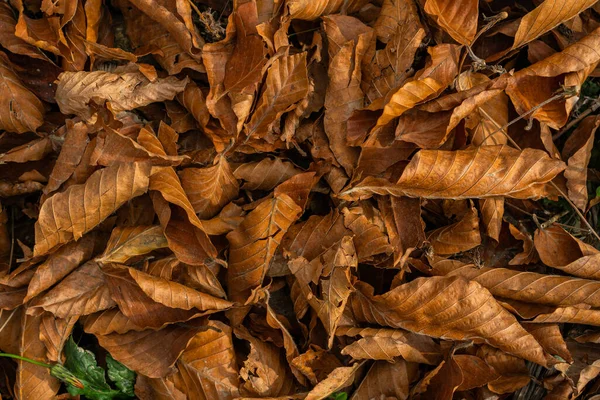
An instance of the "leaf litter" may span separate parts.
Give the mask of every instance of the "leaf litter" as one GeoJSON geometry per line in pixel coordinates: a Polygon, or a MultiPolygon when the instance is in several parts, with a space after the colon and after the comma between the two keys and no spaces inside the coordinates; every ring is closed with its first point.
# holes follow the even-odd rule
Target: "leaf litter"
{"type": "Polygon", "coordinates": [[[0,393],[4,399],[253,399],[595,399],[600,389],[600,152],[599,121],[600,3],[594,0],[544,0],[529,2],[458,0],[61,0],[56,2],[15,0],[0,3],[0,344],[2,353],[0,393]]]}

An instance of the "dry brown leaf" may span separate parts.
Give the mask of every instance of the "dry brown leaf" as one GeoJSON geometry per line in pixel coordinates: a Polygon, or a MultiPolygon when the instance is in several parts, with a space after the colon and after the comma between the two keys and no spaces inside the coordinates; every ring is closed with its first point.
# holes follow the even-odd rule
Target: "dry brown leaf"
{"type": "MultiPolygon", "coordinates": [[[[465,124],[467,128],[471,130],[472,142],[475,146],[487,145],[506,144],[508,131],[501,128],[508,123],[508,97],[502,91],[484,103],[477,106],[474,112],[469,115],[465,118],[465,124]]],[[[473,73],[468,71],[459,75],[457,82],[457,86],[459,90],[464,91],[471,89],[479,85],[488,83],[490,80],[487,76],[480,73],[473,73]]]]}
{"type": "Polygon", "coordinates": [[[554,92],[563,84],[570,87],[580,88],[586,78],[594,69],[600,60],[600,55],[595,50],[600,40],[600,27],[579,41],[573,43],[562,51],[554,54],[532,65],[517,72],[509,79],[506,91],[519,115],[534,109],[532,116],[539,121],[548,124],[550,128],[558,129],[566,123],[576,100],[572,97],[565,100],[552,102],[539,108],[538,104],[552,97],[554,92]]]}
{"type": "Polygon", "coordinates": [[[2,98],[0,105],[1,112],[0,115],[0,129],[11,132],[22,133],[30,131],[34,131],[41,126],[44,120],[44,108],[42,103],[31,91],[27,89],[19,79],[12,67],[5,53],[0,52],[0,98],[2,98]]]}
{"type": "Polygon", "coordinates": [[[62,350],[70,335],[77,320],[77,317],[70,317],[66,319],[58,318],[49,313],[44,313],[41,318],[40,323],[40,335],[39,339],[44,343],[46,350],[46,357],[49,361],[56,362],[61,362],[65,361],[61,357],[62,350]]]}
{"type": "Polygon", "coordinates": [[[573,361],[570,353],[561,333],[560,326],[557,324],[535,324],[523,323],[523,327],[535,337],[545,350],[548,353],[554,356],[558,356],[569,363],[573,361]]]}
{"type": "Polygon", "coordinates": [[[168,247],[168,244],[160,226],[145,226],[141,225],[134,227],[118,227],[113,230],[110,238],[102,255],[94,259],[100,263],[124,263],[134,257],[146,254],[158,249],[168,247]]]}
{"type": "Polygon", "coordinates": [[[215,321],[209,321],[207,330],[200,332],[193,337],[177,362],[178,371],[173,378],[174,385],[191,400],[226,399],[232,399],[239,396],[238,372],[236,366],[236,358],[233,346],[231,328],[221,322],[215,321]]]}
{"type": "Polygon", "coordinates": [[[169,156],[165,154],[157,153],[148,150],[143,146],[144,140],[148,140],[148,135],[154,135],[146,129],[139,130],[138,140],[139,144],[130,138],[109,127],[105,127],[96,137],[96,144],[90,160],[91,165],[96,165],[109,166],[115,163],[124,163],[148,161],[153,165],[169,166],[174,165],[178,165],[186,158],[179,156],[169,156]]]}
{"type": "Polygon", "coordinates": [[[590,280],[553,275],[549,275],[532,272],[521,272],[503,268],[477,267],[475,265],[443,260],[432,264],[434,273],[447,276],[461,276],[470,281],[477,282],[488,289],[493,295],[516,300],[539,304],[562,306],[573,306],[581,304],[586,304],[593,307],[600,307],[600,282],[590,280]]]}
{"type": "Polygon", "coordinates": [[[173,383],[169,378],[148,378],[142,375],[136,377],[135,390],[135,395],[142,399],[147,398],[155,400],[186,400],[187,396],[176,388],[173,383]]]}
{"type": "Polygon", "coordinates": [[[523,232],[510,223],[509,228],[511,234],[514,238],[519,240],[523,242],[523,251],[515,256],[509,263],[509,265],[525,265],[537,262],[539,261],[539,258],[536,249],[535,249],[533,240],[530,235],[523,232]]]}
{"type": "Polygon", "coordinates": [[[393,119],[400,116],[408,110],[430,98],[434,95],[439,93],[449,85],[456,76],[458,72],[458,47],[453,45],[443,44],[428,49],[431,59],[428,66],[417,74],[415,79],[405,84],[396,91],[391,97],[383,109],[383,113],[377,121],[376,127],[381,127],[386,125],[393,119]]]}
{"type": "Polygon", "coordinates": [[[150,165],[146,163],[131,163],[129,164],[117,164],[95,172],[84,184],[70,186],[65,192],[55,194],[44,202],[40,210],[40,214],[35,226],[36,244],[34,250],[35,256],[47,254],[55,247],[66,243],[72,240],[77,240],[100,223],[127,201],[146,192],[149,182],[150,165]]]}
{"type": "Polygon", "coordinates": [[[446,255],[452,254],[469,250],[481,244],[481,240],[479,224],[479,219],[477,211],[473,206],[469,211],[465,214],[461,220],[453,224],[439,228],[427,234],[427,240],[430,244],[435,254],[446,255]]]}
{"type": "Polygon", "coordinates": [[[189,343],[196,334],[206,329],[206,322],[202,319],[197,319],[183,324],[176,324],[167,326],[159,330],[146,330],[139,332],[131,331],[123,334],[113,333],[105,335],[96,335],[100,345],[110,353],[115,359],[136,372],[151,378],[159,378],[164,377],[174,372],[174,365],[189,343]]]}
{"type": "Polygon", "coordinates": [[[97,335],[105,335],[113,333],[123,334],[130,331],[141,331],[145,329],[134,324],[133,321],[128,318],[117,308],[107,310],[98,312],[81,318],[80,320],[86,333],[97,335]]]}
{"type": "Polygon", "coordinates": [[[326,398],[332,394],[339,391],[352,384],[354,380],[361,363],[354,363],[353,365],[346,367],[339,367],[334,370],[323,380],[316,385],[305,397],[306,400],[321,400],[326,398]]]}
{"type": "MultiPolygon", "coordinates": [[[[578,269],[587,264],[587,259],[582,259],[582,257],[595,255],[600,253],[598,250],[574,237],[557,224],[552,224],[551,226],[537,229],[534,235],[534,241],[535,247],[543,263],[554,268],[561,269],[566,272],[577,274],[578,269]]],[[[581,273],[589,274],[588,270],[589,266],[585,270],[580,272],[578,276],[582,276],[581,273]]]]}
{"type": "Polygon", "coordinates": [[[111,308],[116,305],[110,294],[104,275],[96,262],[91,261],[84,264],[66,276],[63,280],[35,302],[34,307],[41,308],[52,313],[59,318],[67,318],[73,316],[87,315],[99,311],[111,308]]]}
{"type": "Polygon", "coordinates": [[[477,355],[486,361],[500,376],[496,379],[488,383],[488,387],[492,392],[501,394],[513,392],[527,385],[530,381],[530,374],[524,360],[487,345],[482,345],[477,352],[477,355]]]}
{"type": "Polygon", "coordinates": [[[15,30],[17,22],[15,18],[15,14],[9,3],[0,3],[0,45],[12,53],[17,54],[25,55],[33,58],[37,58],[43,60],[47,60],[47,58],[41,50],[23,40],[15,35],[15,30]]]}
{"type": "Polygon", "coordinates": [[[357,320],[412,331],[446,339],[483,341],[507,352],[542,365],[547,365],[547,360],[543,350],[534,338],[522,328],[515,318],[498,304],[489,291],[476,282],[470,282],[461,277],[433,277],[417,279],[399,286],[384,294],[375,296],[371,287],[361,282],[356,285],[357,291],[351,296],[349,307],[357,320]],[[494,335],[502,329],[503,335],[494,335]]]}
{"type": "Polygon", "coordinates": [[[308,303],[314,310],[321,321],[328,335],[328,349],[332,347],[336,329],[341,319],[349,297],[353,290],[351,279],[351,268],[357,268],[358,262],[355,248],[351,237],[345,236],[340,242],[338,246],[333,247],[321,257],[324,263],[320,264],[320,260],[316,259],[318,266],[315,262],[309,263],[305,258],[298,258],[289,263],[290,270],[295,276],[308,303]],[[312,293],[310,286],[311,282],[320,281],[320,292],[318,297],[312,293]],[[317,276],[310,276],[314,269],[317,276]]]}
{"type": "MultiPolygon", "coordinates": [[[[227,235],[230,246],[229,265],[227,273],[228,292],[230,300],[242,303],[246,301],[250,294],[251,290],[261,285],[275,252],[287,230],[301,212],[301,208],[286,194],[279,194],[273,198],[265,201],[247,215],[238,228],[227,235]]],[[[242,310],[236,310],[232,316],[234,325],[238,325],[245,314],[242,310]]]]}
{"type": "Polygon", "coordinates": [[[293,378],[279,349],[270,343],[264,342],[254,337],[244,328],[234,330],[236,337],[242,340],[248,341],[250,345],[250,353],[241,368],[239,374],[243,382],[242,387],[246,390],[261,397],[274,397],[282,395],[290,394],[295,384],[293,378]]]}
{"type": "Polygon", "coordinates": [[[596,3],[592,0],[545,0],[537,7],[522,18],[517,31],[512,49],[520,47],[532,41],[547,32],[553,29],[560,24],[569,20],[575,16],[596,3]]]}
{"type": "Polygon", "coordinates": [[[528,148],[521,151],[502,145],[484,146],[473,149],[451,151],[433,150],[421,150],[411,161],[396,184],[375,178],[367,178],[357,185],[343,192],[341,196],[345,199],[358,199],[367,198],[375,194],[412,197],[461,199],[470,198],[483,198],[503,196],[514,198],[537,198],[544,197],[551,193],[546,184],[565,168],[565,164],[561,161],[550,158],[545,152],[528,148]]]}
{"type": "Polygon", "coordinates": [[[443,362],[439,368],[431,372],[431,374],[435,373],[430,379],[428,383],[427,390],[423,393],[421,398],[451,399],[456,391],[463,391],[482,386],[496,379],[499,375],[484,360],[476,356],[460,354],[461,355],[453,355],[443,362]]]}
{"type": "Polygon", "coordinates": [[[94,244],[96,237],[93,233],[85,236],[77,242],[70,243],[59,249],[48,257],[48,259],[37,267],[29,283],[28,288],[27,295],[23,301],[27,301],[38,295],[58,282],[82,263],[91,257],[94,249],[94,244]]]}
{"type": "Polygon", "coordinates": [[[446,1],[442,0],[427,0],[424,7],[425,12],[433,16],[438,24],[455,40],[460,43],[467,46],[471,44],[477,31],[477,25],[479,10],[479,2],[475,0],[446,1]]]}
{"type": "Polygon", "coordinates": [[[361,338],[343,348],[341,353],[350,356],[356,360],[365,359],[384,360],[392,363],[396,357],[400,357],[409,362],[430,364],[435,365],[441,361],[441,350],[440,346],[427,336],[421,335],[398,329],[339,327],[336,331],[336,336],[360,336],[361,338]]]}
{"type": "Polygon", "coordinates": [[[342,210],[344,217],[344,224],[354,235],[353,240],[359,262],[370,260],[373,256],[381,254],[391,254],[393,249],[388,240],[381,227],[370,221],[360,211],[350,210],[346,208],[342,210]]]}
{"type": "Polygon", "coordinates": [[[64,72],[59,75],[56,94],[56,100],[63,114],[74,114],[88,120],[92,115],[87,105],[91,101],[99,105],[103,105],[105,101],[109,102],[111,110],[115,112],[134,109],[154,102],[173,99],[178,93],[183,91],[188,83],[188,79],[180,80],[174,77],[170,77],[151,82],[142,74],[138,72],[115,73],[100,71],[91,72],[64,72]]]}
{"type": "MultiPolygon", "coordinates": [[[[51,375],[49,369],[42,366],[19,360],[17,363],[17,372],[14,393],[18,399],[35,399],[46,400],[54,399],[60,387],[60,381],[51,375]]],[[[33,316],[23,313],[21,323],[21,331],[17,340],[19,344],[18,355],[46,363],[46,349],[43,343],[39,340],[41,316],[33,316]]]]}
{"type": "Polygon", "coordinates": [[[308,93],[308,81],[306,61],[306,53],[302,53],[294,55],[283,56],[274,61],[267,72],[266,85],[255,110],[246,128],[246,134],[248,138],[254,137],[263,138],[267,135],[272,125],[276,124],[283,113],[291,110],[293,104],[303,99],[308,93]]]}
{"type": "Polygon", "coordinates": [[[377,398],[394,398],[400,400],[408,399],[409,395],[409,390],[411,383],[415,381],[418,376],[418,364],[407,362],[399,358],[393,363],[378,361],[373,364],[354,393],[350,398],[352,400],[367,400],[377,398]]]}
{"type": "Polygon", "coordinates": [[[66,181],[71,177],[75,169],[80,162],[82,158],[88,142],[88,127],[82,122],[75,122],[67,119],[66,123],[67,131],[63,145],[55,164],[48,179],[48,183],[44,189],[44,194],[47,195],[55,191],[66,181]]]}
{"type": "Polygon", "coordinates": [[[563,150],[563,157],[567,162],[567,168],[565,171],[565,177],[567,181],[568,196],[575,205],[582,210],[586,211],[588,202],[587,179],[587,170],[594,142],[595,133],[600,123],[600,119],[594,116],[590,116],[582,120],[571,134],[565,143],[563,150]]]}
{"type": "Polygon", "coordinates": [[[500,232],[502,228],[502,224],[504,211],[504,198],[500,197],[495,198],[482,199],[479,202],[482,218],[482,222],[486,229],[486,232],[488,236],[499,242],[500,232]]]}
{"type": "Polygon", "coordinates": [[[379,196],[377,200],[386,227],[387,233],[390,239],[390,243],[394,248],[394,265],[397,265],[405,259],[413,249],[420,247],[425,239],[424,223],[421,217],[421,203],[420,199],[413,199],[405,197],[400,198],[388,196],[379,196]]]}
{"type": "Polygon", "coordinates": [[[304,353],[298,356],[291,362],[291,366],[306,376],[313,385],[326,378],[328,374],[336,368],[343,364],[332,354],[315,345],[311,345],[311,347],[304,353]]]}
{"type": "Polygon", "coordinates": [[[291,17],[295,19],[312,20],[316,19],[323,15],[333,14],[341,10],[348,13],[352,13],[357,11],[369,1],[365,0],[351,0],[347,1],[341,0],[315,0],[290,0],[287,5],[291,17]]]}
{"type": "Polygon", "coordinates": [[[236,168],[233,173],[236,179],[244,181],[241,188],[245,190],[271,190],[281,183],[295,175],[303,172],[291,163],[278,158],[265,158],[261,160],[262,161],[243,164],[236,168]]]}
{"type": "Polygon", "coordinates": [[[147,274],[132,268],[122,267],[115,264],[103,266],[103,271],[106,276],[107,283],[113,298],[119,306],[120,310],[135,324],[142,327],[160,328],[168,323],[186,321],[193,318],[227,309],[231,306],[230,302],[196,291],[181,284],[147,274]]]}
{"type": "Polygon", "coordinates": [[[239,185],[227,161],[224,157],[220,157],[215,160],[215,165],[205,168],[185,168],[179,175],[181,180],[181,184],[191,203],[195,211],[201,219],[206,219],[214,217],[224,206],[233,200],[238,196],[239,185]]]}
{"type": "Polygon", "coordinates": [[[52,151],[52,147],[50,139],[47,136],[27,143],[24,145],[13,148],[4,153],[0,154],[0,164],[11,162],[22,163],[30,161],[35,161],[43,159],[48,154],[52,151]]]}

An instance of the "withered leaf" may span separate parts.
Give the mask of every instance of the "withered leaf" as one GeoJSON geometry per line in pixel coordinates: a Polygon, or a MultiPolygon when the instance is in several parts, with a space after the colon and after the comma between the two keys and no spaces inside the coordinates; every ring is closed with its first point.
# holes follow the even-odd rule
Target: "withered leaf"
{"type": "MultiPolygon", "coordinates": [[[[553,223],[550,227],[537,229],[534,235],[534,245],[543,263],[554,268],[563,269],[565,272],[577,274],[578,269],[587,264],[587,259],[581,257],[597,255],[600,252],[592,246],[585,243],[571,235],[560,226],[553,223]]],[[[586,275],[591,272],[587,268],[579,272],[586,275]]]]}
{"type": "Polygon", "coordinates": [[[427,235],[427,239],[436,254],[447,255],[469,250],[481,244],[481,238],[479,229],[479,219],[477,211],[473,206],[469,211],[465,214],[461,220],[448,226],[439,228],[431,232],[427,235]]]}
{"type": "Polygon", "coordinates": [[[342,349],[342,354],[349,355],[355,359],[364,359],[385,360],[391,362],[397,357],[402,357],[405,361],[435,365],[441,360],[441,350],[440,346],[427,336],[417,334],[399,329],[339,327],[336,331],[336,335],[341,336],[360,336],[361,338],[342,349]]]}
{"type": "Polygon", "coordinates": [[[232,329],[221,322],[215,321],[209,321],[207,330],[200,332],[193,337],[177,362],[178,372],[173,378],[175,386],[191,399],[207,400],[216,398],[223,399],[231,399],[239,396],[238,372],[236,366],[236,359],[232,339],[232,329]]]}
{"type": "Polygon", "coordinates": [[[44,344],[46,348],[46,356],[48,360],[55,362],[62,362],[61,355],[63,348],[67,341],[77,320],[77,317],[70,317],[66,319],[58,318],[50,313],[46,313],[42,315],[40,323],[40,339],[44,344]]]}
{"type": "Polygon", "coordinates": [[[151,82],[142,74],[138,72],[115,73],[99,71],[91,72],[64,72],[59,75],[56,94],[57,103],[64,114],[74,114],[86,119],[91,118],[91,113],[87,104],[91,101],[101,105],[107,100],[110,104],[111,109],[115,112],[134,109],[154,102],[173,99],[177,94],[185,89],[188,81],[170,77],[151,82]]]}
{"type": "Polygon", "coordinates": [[[173,366],[190,341],[197,333],[206,329],[206,322],[201,319],[197,319],[183,324],[169,325],[159,330],[145,330],[140,332],[132,331],[123,334],[113,333],[105,335],[96,335],[100,345],[110,353],[115,359],[136,372],[151,378],[159,378],[167,376],[174,371],[173,366]]]}
{"type": "Polygon", "coordinates": [[[66,243],[72,240],[77,240],[100,223],[127,201],[146,192],[149,184],[150,165],[146,163],[131,163],[129,164],[117,164],[95,172],[84,184],[70,186],[65,192],[54,194],[41,207],[40,214],[35,226],[36,244],[34,248],[34,255],[45,255],[55,247],[66,243]]]}
{"type": "Polygon", "coordinates": [[[90,258],[94,249],[94,242],[96,238],[93,234],[86,235],[77,242],[70,243],[59,249],[48,257],[46,261],[38,266],[35,271],[28,286],[27,294],[25,301],[29,300],[55,284],[76,268],[84,261],[90,258]]]}
{"type": "Polygon", "coordinates": [[[251,335],[245,328],[234,330],[235,336],[250,343],[250,353],[240,369],[240,376],[243,382],[242,387],[250,392],[263,397],[268,396],[274,397],[289,394],[294,387],[294,381],[292,376],[279,349],[270,343],[259,340],[251,335]]]}
{"type": "Polygon", "coordinates": [[[402,359],[398,359],[393,363],[382,361],[378,361],[373,364],[360,384],[350,399],[353,400],[368,400],[366,399],[389,397],[399,399],[407,399],[409,395],[409,389],[411,384],[418,376],[418,365],[414,363],[406,362],[402,359]]]}
{"type": "Polygon", "coordinates": [[[356,363],[347,367],[339,367],[334,370],[323,380],[316,385],[307,395],[304,399],[311,400],[319,400],[324,399],[336,392],[340,391],[353,383],[356,373],[361,365],[360,363],[356,363]]]}
{"type": "Polygon", "coordinates": [[[322,15],[333,14],[339,11],[343,7],[346,12],[350,13],[358,11],[368,1],[364,0],[352,0],[345,2],[342,0],[318,0],[314,1],[310,0],[291,0],[288,5],[291,17],[295,19],[313,20],[316,19],[322,15]]]}
{"type": "Polygon", "coordinates": [[[522,18],[517,31],[512,49],[520,47],[532,41],[562,23],[570,19],[596,3],[592,0],[577,0],[573,1],[563,0],[545,0],[536,8],[522,18]]]}
{"type": "Polygon", "coordinates": [[[442,0],[427,0],[424,7],[425,12],[435,17],[438,24],[454,39],[458,42],[464,45],[470,45],[474,38],[477,30],[478,10],[479,1],[473,0],[464,0],[451,2],[447,2],[442,0]]]}
{"type": "Polygon", "coordinates": [[[542,348],[536,340],[522,328],[515,318],[498,304],[489,291],[476,282],[468,281],[461,277],[433,277],[431,278],[419,278],[406,284],[401,285],[382,295],[374,296],[372,288],[362,282],[355,285],[357,290],[350,298],[349,306],[354,316],[359,320],[412,331],[448,339],[461,340],[477,340],[484,341],[507,352],[545,366],[547,361],[542,348]],[[494,335],[500,330],[504,331],[502,335],[494,335]],[[398,299],[408,299],[403,302],[398,299]]]}
{"type": "Polygon", "coordinates": [[[291,163],[278,158],[265,158],[258,162],[254,162],[241,165],[235,169],[233,173],[236,178],[244,181],[241,188],[247,190],[270,190],[293,176],[302,172],[302,171],[291,163]]]}
{"type": "Polygon", "coordinates": [[[215,165],[205,168],[185,168],[179,175],[181,179],[181,184],[187,195],[194,210],[202,220],[214,217],[225,205],[236,198],[238,194],[239,185],[227,161],[224,157],[220,157],[215,160],[215,165]]]}
{"type": "Polygon", "coordinates": [[[44,108],[42,102],[30,91],[21,82],[11,66],[10,62],[5,54],[0,51],[0,96],[2,100],[0,107],[2,111],[0,114],[0,129],[12,132],[22,133],[30,131],[34,131],[43,124],[44,108]]]}
{"type": "Polygon", "coordinates": [[[528,148],[521,151],[502,145],[482,146],[472,149],[451,151],[435,150],[420,150],[411,161],[395,185],[377,178],[367,178],[357,185],[343,192],[342,197],[346,199],[366,198],[375,194],[412,197],[461,199],[468,198],[484,198],[502,196],[517,198],[537,198],[544,197],[551,193],[545,184],[566,168],[562,161],[550,158],[545,152],[528,148]]]}
{"type": "Polygon", "coordinates": [[[116,301],[121,311],[138,326],[155,328],[159,328],[168,323],[186,321],[195,317],[227,309],[231,306],[230,302],[194,290],[178,283],[149,275],[135,269],[111,264],[103,267],[112,298],[116,301]]]}
{"type": "MultiPolygon", "coordinates": [[[[33,364],[25,361],[18,360],[17,374],[14,389],[15,395],[20,399],[25,399],[34,398],[42,400],[49,400],[54,398],[60,387],[60,381],[51,375],[49,369],[42,366],[33,364]]],[[[21,323],[21,331],[18,338],[19,346],[19,355],[32,359],[46,361],[46,349],[43,343],[39,340],[41,316],[33,316],[23,313],[21,323]]]]}
{"type": "Polygon", "coordinates": [[[70,178],[82,158],[88,142],[88,127],[82,122],[74,122],[69,119],[66,123],[67,131],[63,146],[52,171],[48,179],[48,183],[44,189],[44,193],[48,194],[56,190],[66,181],[70,178]]]}
{"type": "Polygon", "coordinates": [[[67,318],[73,316],[87,315],[99,311],[111,308],[116,305],[110,294],[104,275],[96,262],[90,261],[81,266],[72,272],[57,285],[35,302],[35,307],[43,309],[52,313],[56,316],[62,318],[67,318]]]}
{"type": "Polygon", "coordinates": [[[534,303],[561,306],[574,306],[580,304],[586,304],[593,307],[600,307],[600,282],[590,280],[552,275],[540,274],[533,272],[521,272],[503,268],[478,267],[468,264],[461,265],[457,262],[447,261],[441,261],[432,265],[435,272],[447,276],[461,276],[471,281],[478,282],[496,296],[534,303]]]}
{"type": "Polygon", "coordinates": [[[434,95],[439,93],[454,79],[457,74],[458,53],[457,46],[446,44],[433,47],[428,50],[431,56],[430,65],[421,71],[414,80],[408,82],[398,89],[391,97],[383,109],[383,113],[379,118],[376,125],[378,127],[385,125],[395,118],[401,116],[404,112],[425,101],[434,95]]]}
{"type": "Polygon", "coordinates": [[[167,241],[160,226],[138,226],[134,227],[117,227],[112,232],[103,254],[95,259],[98,263],[124,263],[131,258],[151,252],[157,249],[168,247],[167,241]]]}
{"type": "MultiPolygon", "coordinates": [[[[245,302],[252,289],[261,285],[275,252],[287,230],[301,212],[301,208],[286,194],[280,194],[270,199],[265,201],[247,215],[238,228],[227,235],[230,246],[229,266],[227,272],[228,294],[231,301],[245,302]]],[[[235,312],[239,315],[240,311],[235,312]]]]}
{"type": "Polygon", "coordinates": [[[246,128],[248,137],[254,136],[263,137],[267,134],[270,126],[277,122],[283,112],[289,111],[290,106],[304,98],[308,92],[308,81],[306,61],[306,52],[289,56],[283,56],[274,61],[267,72],[266,87],[260,98],[258,105],[252,116],[246,128]]]}
{"type": "Polygon", "coordinates": [[[588,202],[587,177],[587,169],[591,156],[594,141],[595,133],[600,123],[600,119],[593,117],[587,117],[581,121],[577,128],[569,137],[563,149],[563,156],[567,161],[567,168],[565,172],[569,197],[577,207],[584,211],[586,210],[588,202]]]}

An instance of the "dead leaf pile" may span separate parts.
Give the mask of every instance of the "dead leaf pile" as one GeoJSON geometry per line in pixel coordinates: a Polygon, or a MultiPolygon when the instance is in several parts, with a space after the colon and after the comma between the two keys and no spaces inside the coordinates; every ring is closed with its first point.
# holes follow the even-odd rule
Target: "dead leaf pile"
{"type": "MultiPolygon", "coordinates": [[[[538,0],[525,2],[493,0],[9,0],[0,7],[0,350],[46,363],[65,363],[63,348],[69,337],[96,353],[101,365],[108,354],[136,374],[135,393],[139,399],[440,399],[595,399],[600,390],[600,190],[599,116],[600,4],[593,0],[538,0]]],[[[43,366],[1,360],[1,398],[40,400],[72,397],[43,366]]]]}

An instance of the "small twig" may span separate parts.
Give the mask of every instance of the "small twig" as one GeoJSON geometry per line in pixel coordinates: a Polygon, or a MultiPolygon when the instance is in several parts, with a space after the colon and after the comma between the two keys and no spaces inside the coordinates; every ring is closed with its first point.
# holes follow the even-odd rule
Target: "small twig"
{"type": "Polygon", "coordinates": [[[555,215],[542,224],[541,227],[542,229],[546,229],[546,228],[555,223],[561,218],[569,213],[569,211],[568,210],[564,210],[564,211],[556,215],[555,215]]]}
{"type": "Polygon", "coordinates": [[[9,259],[9,271],[11,270],[13,257],[14,255],[14,246],[15,242],[14,233],[14,209],[15,208],[11,207],[11,245],[9,259]]]}
{"type": "MultiPolygon", "coordinates": [[[[519,207],[507,202],[505,202],[505,204],[519,211],[520,212],[533,218],[534,214],[522,209],[519,207]]],[[[545,221],[547,219],[544,217],[538,216],[536,217],[545,221]]]]}
{"type": "MultiPolygon", "coordinates": [[[[467,50],[469,54],[476,62],[479,61],[484,65],[486,65],[485,61],[474,54],[471,48],[481,35],[493,27],[497,23],[507,18],[508,14],[506,12],[502,12],[492,17],[484,17],[484,21],[485,20],[489,22],[477,33],[472,41],[470,46],[467,46],[467,50]]],[[[458,70],[461,71],[466,57],[466,54],[463,53],[463,55],[460,61],[458,70]]],[[[499,66],[492,66],[492,71],[494,67],[500,67],[505,72],[503,67],[499,66]]]]}
{"type": "Polygon", "coordinates": [[[507,137],[508,141],[520,150],[520,148],[514,141],[507,133],[506,129],[512,125],[520,120],[525,118],[544,106],[554,101],[571,95],[571,91],[562,91],[533,107],[529,110],[510,121],[506,124],[500,127],[496,130],[487,135],[484,139],[485,140],[490,137],[499,132],[503,133],[507,137]]]}
{"type": "MultiPolygon", "coordinates": [[[[560,92],[548,99],[532,108],[511,121],[489,135],[486,138],[498,132],[502,132],[510,143],[517,149],[522,151],[521,147],[503,130],[506,128],[536,111],[536,110],[553,101],[565,97],[569,97],[573,95],[574,88],[567,88],[563,87],[560,92]]],[[[585,217],[564,192],[563,190],[558,187],[555,183],[551,181],[549,183],[569,204],[577,214],[593,236],[600,242],[600,236],[589,223],[585,217]]]]}
{"type": "Polygon", "coordinates": [[[575,119],[570,122],[560,130],[552,136],[552,139],[555,140],[559,139],[565,133],[580,122],[586,117],[600,108],[600,97],[599,99],[595,99],[593,105],[582,113],[575,119]]]}
{"type": "Polygon", "coordinates": [[[224,13],[226,9],[230,2],[230,0],[227,0],[224,6],[217,19],[217,21],[220,20],[224,13]]]}

